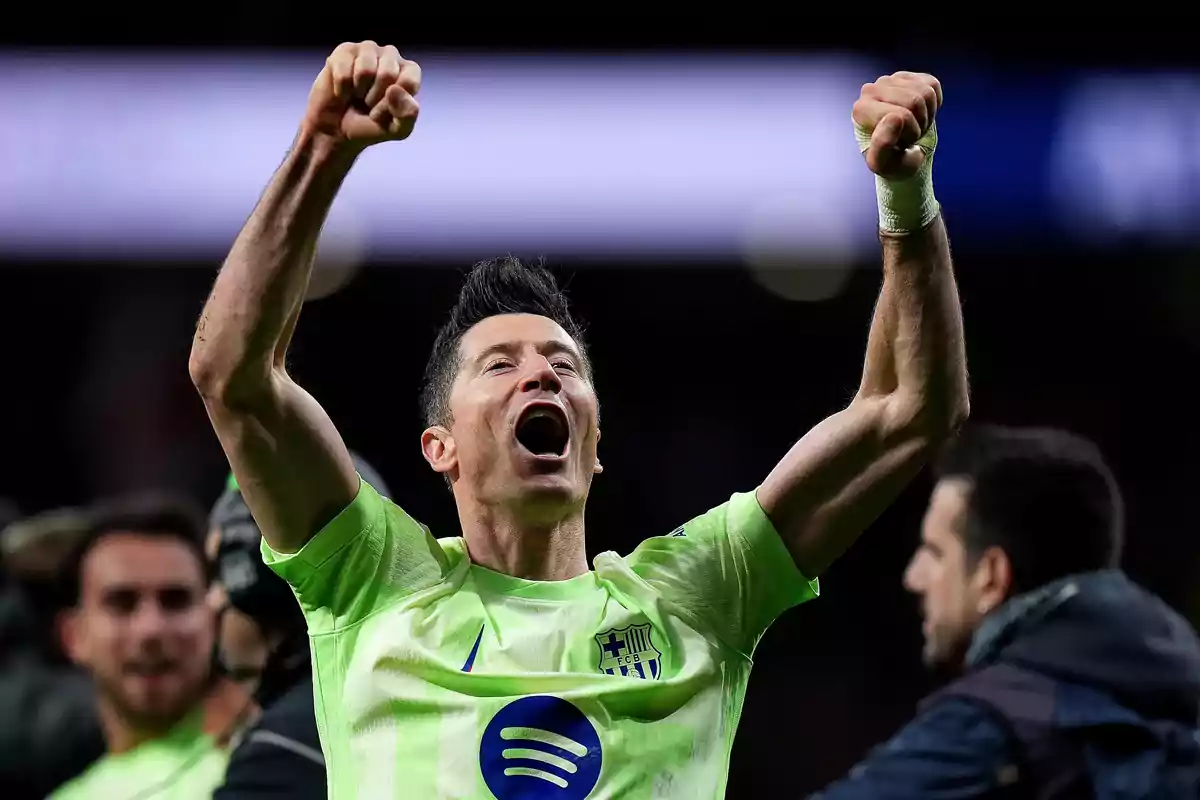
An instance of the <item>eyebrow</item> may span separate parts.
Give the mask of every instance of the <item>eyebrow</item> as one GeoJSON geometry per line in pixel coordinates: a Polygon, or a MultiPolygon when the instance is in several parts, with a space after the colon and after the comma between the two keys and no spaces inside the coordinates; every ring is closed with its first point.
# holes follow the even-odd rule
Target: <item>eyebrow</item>
{"type": "Polygon", "coordinates": [[[106,586],[101,589],[102,596],[107,597],[122,594],[132,593],[139,594],[145,592],[158,593],[176,591],[184,591],[190,593],[196,591],[196,587],[185,582],[173,581],[156,585],[149,585],[133,582],[126,582],[116,583],[106,586]]]}
{"type": "MultiPolygon", "coordinates": [[[[548,353],[565,353],[582,364],[582,357],[575,347],[559,340],[547,340],[536,343],[535,347],[538,352],[544,355],[548,353]]],[[[524,342],[509,341],[491,345],[483,350],[473,361],[478,364],[494,354],[511,355],[520,350],[524,342]]]]}

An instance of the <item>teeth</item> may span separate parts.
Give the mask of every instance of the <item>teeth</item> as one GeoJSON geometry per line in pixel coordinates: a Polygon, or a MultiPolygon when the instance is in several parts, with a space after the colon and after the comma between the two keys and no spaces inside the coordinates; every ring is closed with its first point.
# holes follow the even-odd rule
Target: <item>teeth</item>
{"type": "Polygon", "coordinates": [[[564,421],[562,415],[548,408],[542,407],[538,407],[528,411],[525,415],[526,420],[538,418],[544,418],[552,420],[561,425],[564,421]]]}

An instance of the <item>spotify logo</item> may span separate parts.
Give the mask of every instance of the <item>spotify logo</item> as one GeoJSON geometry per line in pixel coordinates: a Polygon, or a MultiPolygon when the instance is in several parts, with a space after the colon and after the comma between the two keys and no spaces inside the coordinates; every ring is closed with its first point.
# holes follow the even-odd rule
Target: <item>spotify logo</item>
{"type": "Polygon", "coordinates": [[[538,695],[518,699],[502,708],[487,725],[480,743],[480,767],[485,783],[497,800],[584,800],[596,785],[601,771],[602,753],[598,733],[587,717],[574,705],[558,697],[538,695]]]}

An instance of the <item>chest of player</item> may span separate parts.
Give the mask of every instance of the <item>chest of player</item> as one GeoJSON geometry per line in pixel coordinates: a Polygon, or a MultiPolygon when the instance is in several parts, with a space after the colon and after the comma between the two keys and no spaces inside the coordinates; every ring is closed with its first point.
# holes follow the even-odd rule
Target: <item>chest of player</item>
{"type": "Polygon", "coordinates": [[[656,627],[646,614],[623,607],[604,595],[567,603],[504,598],[502,602],[488,602],[490,598],[468,595],[455,598],[467,606],[479,602],[478,630],[473,624],[455,633],[473,635],[470,664],[464,663],[465,671],[481,673],[521,673],[540,672],[631,677],[644,680],[662,679],[667,656],[669,631],[656,627]]]}
{"type": "MultiPolygon", "coordinates": [[[[628,607],[607,592],[600,590],[567,599],[548,600],[460,590],[425,604],[387,611],[367,622],[354,650],[347,677],[353,683],[358,677],[381,692],[389,693],[389,682],[379,682],[380,673],[390,673],[405,684],[414,680],[447,688],[468,695],[507,691],[483,679],[511,680],[526,684],[513,693],[554,690],[562,680],[587,683],[613,681],[612,690],[633,689],[633,683],[692,680],[715,667],[708,642],[681,622],[652,608],[628,607]],[[546,683],[540,690],[532,683],[546,683]]],[[[401,689],[398,681],[390,690],[401,689]]]]}

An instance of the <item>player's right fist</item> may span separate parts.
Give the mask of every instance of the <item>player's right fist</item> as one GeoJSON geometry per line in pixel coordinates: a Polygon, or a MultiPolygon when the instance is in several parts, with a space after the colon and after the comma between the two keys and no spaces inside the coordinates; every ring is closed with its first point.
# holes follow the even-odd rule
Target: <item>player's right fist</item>
{"type": "Polygon", "coordinates": [[[416,62],[405,60],[393,45],[381,46],[371,40],[358,43],[343,43],[333,51],[312,87],[303,125],[312,132],[361,148],[383,141],[406,139],[413,130],[420,109],[415,98],[420,88],[421,70],[416,62]]]}

